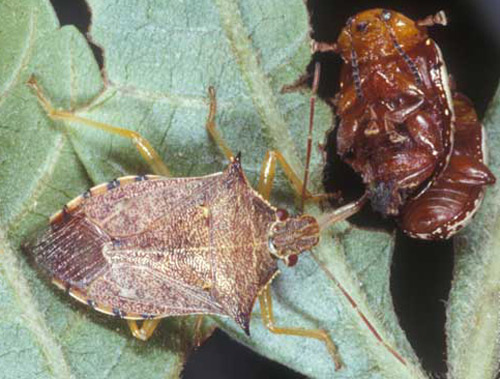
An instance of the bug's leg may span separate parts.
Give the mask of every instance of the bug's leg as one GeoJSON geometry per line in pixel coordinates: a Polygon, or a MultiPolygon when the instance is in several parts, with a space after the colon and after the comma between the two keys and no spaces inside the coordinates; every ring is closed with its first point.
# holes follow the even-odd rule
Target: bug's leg
{"type": "MultiPolygon", "coordinates": [[[[279,162],[297,194],[302,195],[302,189],[303,185],[302,181],[295,173],[286,161],[282,154],[278,151],[267,151],[261,172],[258,190],[266,199],[269,199],[276,168],[276,161],[279,162]]],[[[210,108],[206,123],[206,127],[211,136],[229,160],[233,159],[234,155],[230,148],[228,147],[219,131],[217,130],[215,122],[216,106],[216,95],[214,87],[209,87],[210,108]]],[[[333,194],[312,194],[306,190],[305,195],[307,199],[311,199],[315,201],[319,201],[337,195],[333,194]]]]}
{"type": "Polygon", "coordinates": [[[215,121],[215,117],[217,109],[216,94],[214,87],[210,86],[208,90],[210,104],[208,117],[207,115],[206,127],[212,138],[222,151],[228,160],[231,161],[234,155],[230,148],[228,147],[220,133],[217,129],[215,121]]]}
{"type": "Polygon", "coordinates": [[[194,326],[194,344],[195,348],[200,346],[202,341],[201,335],[201,330],[203,323],[204,319],[204,315],[197,315],[196,318],[194,326]]]}
{"type": "MultiPolygon", "coordinates": [[[[284,157],[279,151],[273,150],[275,151],[268,151],[265,156],[264,162],[261,169],[259,182],[257,189],[260,194],[266,199],[269,199],[272,188],[275,175],[277,162],[280,164],[284,172],[296,193],[300,196],[302,195],[303,187],[303,182],[293,170],[284,157]]],[[[320,201],[337,195],[335,194],[313,194],[306,190],[305,193],[306,200],[320,201]]]]}
{"type": "Polygon", "coordinates": [[[33,76],[28,80],[28,84],[34,89],[39,101],[51,119],[83,124],[95,128],[130,139],[141,155],[146,161],[152,169],[154,173],[165,176],[170,176],[170,171],[161,159],[159,155],[148,141],[138,133],[133,131],[78,116],[73,112],[55,109],[44,94],[35,77],[33,76]]]}
{"type": "Polygon", "coordinates": [[[262,320],[266,328],[272,333],[297,336],[316,339],[323,342],[331,355],[335,365],[335,369],[338,370],[342,365],[341,360],[336,347],[332,340],[325,330],[319,329],[292,328],[286,327],[278,327],[276,326],[273,312],[271,295],[269,287],[266,287],[259,298],[262,316],[262,320]]]}
{"type": "Polygon", "coordinates": [[[140,340],[145,341],[149,339],[158,325],[161,319],[154,319],[150,320],[144,320],[140,329],[137,324],[136,320],[126,320],[133,336],[140,340]]]}

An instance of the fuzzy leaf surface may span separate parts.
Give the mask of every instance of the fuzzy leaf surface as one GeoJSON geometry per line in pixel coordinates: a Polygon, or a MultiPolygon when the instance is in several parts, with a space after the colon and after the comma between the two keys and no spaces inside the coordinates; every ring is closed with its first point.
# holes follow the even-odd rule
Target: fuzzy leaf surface
{"type": "MultiPolygon", "coordinates": [[[[124,175],[150,172],[129,141],[77,123],[55,122],[49,118],[26,83],[33,73],[55,107],[73,111],[79,116],[135,130],[150,141],[176,176],[207,175],[225,168],[225,159],[208,135],[204,125],[208,110],[207,87],[216,87],[218,103],[217,124],[231,149],[242,152],[242,164],[251,182],[256,183],[265,151],[280,149],[295,171],[302,175],[309,109],[308,93],[280,94],[280,89],[301,75],[310,58],[306,9],[301,1],[228,0],[200,1],[88,1],[93,16],[89,37],[104,50],[104,70],[101,74],[84,37],[74,27],[60,27],[48,1],[33,0],[20,3],[12,0],[0,3],[0,227],[0,308],[4,314],[0,343],[0,367],[9,377],[113,377],[146,375],[151,378],[178,376],[193,342],[193,319],[167,319],[147,345],[131,337],[125,324],[75,302],[38,275],[37,269],[29,264],[19,245],[47,222],[49,216],[88,187],[124,175]],[[29,366],[20,364],[28,359],[36,363],[29,366]]],[[[405,366],[378,341],[356,311],[312,259],[306,253],[295,268],[282,268],[283,274],[272,283],[277,325],[325,329],[332,336],[346,365],[337,373],[324,345],[318,341],[270,334],[262,325],[257,305],[251,324],[251,338],[247,338],[231,320],[214,320],[227,332],[260,353],[309,376],[319,378],[416,378],[425,376],[394,315],[389,289],[389,271],[394,242],[393,236],[383,232],[359,229],[341,222],[326,233],[315,252],[350,294],[383,338],[407,361],[405,366]]],[[[296,197],[280,171],[271,200],[281,207],[294,208],[296,197]]],[[[329,108],[317,106],[314,141],[320,141],[332,122],[329,108]]],[[[312,187],[320,188],[321,159],[315,149],[312,187]]],[[[210,333],[210,322],[206,322],[205,335],[210,333]]],[[[311,206],[308,211],[318,214],[318,210],[311,206]]]]}

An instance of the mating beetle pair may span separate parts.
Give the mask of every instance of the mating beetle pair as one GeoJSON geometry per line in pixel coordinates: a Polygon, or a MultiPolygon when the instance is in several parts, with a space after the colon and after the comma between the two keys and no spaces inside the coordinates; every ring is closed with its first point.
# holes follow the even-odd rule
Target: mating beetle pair
{"type": "Polygon", "coordinates": [[[340,80],[340,92],[332,102],[339,120],[336,130],[336,149],[341,158],[361,175],[373,208],[384,215],[397,217],[400,228],[410,236],[422,239],[447,239],[467,224],[480,206],[484,193],[484,186],[495,182],[495,178],[487,166],[485,134],[471,103],[465,96],[455,91],[450,81],[440,49],[427,33],[427,27],[437,24],[446,25],[447,21],[443,11],[416,22],[399,13],[382,9],[373,9],[361,13],[348,20],[335,44],[316,42],[313,47],[317,51],[332,51],[341,55],[343,63],[340,80]]]}

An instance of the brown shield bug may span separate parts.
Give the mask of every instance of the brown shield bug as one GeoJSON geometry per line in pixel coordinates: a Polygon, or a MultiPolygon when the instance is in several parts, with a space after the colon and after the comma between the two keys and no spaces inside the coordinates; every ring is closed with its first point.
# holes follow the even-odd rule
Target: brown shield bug
{"type": "Polygon", "coordinates": [[[333,102],[338,118],[336,133],[336,149],[341,158],[361,175],[373,208],[385,216],[396,216],[401,229],[410,236],[422,239],[447,239],[469,222],[482,201],[485,185],[495,183],[495,178],[486,165],[485,135],[469,100],[452,89],[440,49],[427,33],[427,27],[437,24],[446,25],[447,21],[444,11],[415,22],[398,12],[382,9],[371,9],[350,17],[334,44],[314,42],[314,51],[332,51],[341,55],[343,62],[340,79],[340,91],[333,102]]]}
{"type": "MultiPolygon", "coordinates": [[[[74,298],[98,311],[126,320],[134,337],[143,340],[149,339],[162,318],[192,314],[226,316],[232,318],[248,335],[251,312],[257,297],[260,302],[263,323],[270,332],[316,339],[323,342],[331,355],[337,369],[342,365],[333,341],[324,330],[275,326],[270,285],[278,273],[278,259],[290,266],[296,265],[299,253],[310,250],[318,243],[322,229],[357,212],[365,202],[364,197],[317,219],[309,215],[289,216],[285,210],[274,207],[268,202],[278,161],[298,194],[303,184],[278,151],[268,152],[263,166],[257,192],[250,186],[242,169],[239,155],[234,156],[215,127],[214,118],[216,110],[215,91],[210,89],[211,104],[206,128],[230,161],[225,171],[201,177],[168,178],[168,170],[150,144],[137,133],[80,117],[71,112],[54,109],[32,77],[29,82],[50,119],[76,122],[130,138],[155,171],[164,175],[126,176],[94,187],[67,203],[62,210],[51,217],[49,228],[27,248],[55,284],[74,298]]],[[[374,336],[404,365],[404,359],[381,338],[379,333],[338,281],[330,276],[374,336]]]]}

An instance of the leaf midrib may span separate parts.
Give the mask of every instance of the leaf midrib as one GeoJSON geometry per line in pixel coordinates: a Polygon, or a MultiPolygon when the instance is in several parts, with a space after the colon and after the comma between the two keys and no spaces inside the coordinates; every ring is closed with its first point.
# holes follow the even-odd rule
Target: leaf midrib
{"type": "Polygon", "coordinates": [[[244,80],[249,89],[253,104],[262,121],[262,130],[269,140],[269,145],[281,152],[294,171],[301,177],[303,172],[303,166],[298,156],[296,147],[286,123],[277,105],[277,100],[266,75],[259,63],[258,56],[253,48],[248,32],[245,27],[237,2],[233,0],[215,0],[223,29],[244,80]]]}

